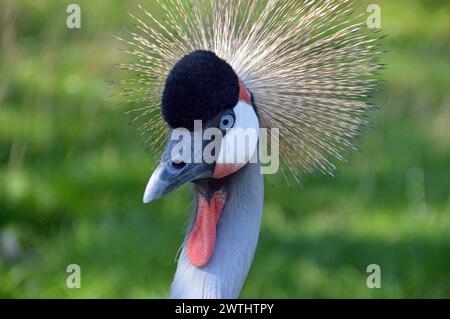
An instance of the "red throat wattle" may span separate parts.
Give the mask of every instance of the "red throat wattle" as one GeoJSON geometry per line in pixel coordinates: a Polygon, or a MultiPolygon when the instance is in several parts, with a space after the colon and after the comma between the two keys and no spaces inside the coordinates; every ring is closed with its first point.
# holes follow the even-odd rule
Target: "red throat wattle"
{"type": "Polygon", "coordinates": [[[211,258],[215,248],[217,227],[221,213],[226,201],[226,194],[224,190],[215,192],[209,202],[202,194],[199,194],[198,199],[198,210],[195,224],[188,238],[187,245],[187,253],[191,263],[197,267],[203,267],[207,265],[211,258]]]}

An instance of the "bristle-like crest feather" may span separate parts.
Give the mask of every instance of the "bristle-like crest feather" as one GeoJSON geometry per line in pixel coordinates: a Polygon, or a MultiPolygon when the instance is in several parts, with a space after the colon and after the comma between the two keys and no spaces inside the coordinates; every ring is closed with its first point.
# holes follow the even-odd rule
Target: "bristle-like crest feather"
{"type": "Polygon", "coordinates": [[[127,53],[135,57],[135,62],[120,66],[138,74],[137,80],[123,82],[124,94],[141,106],[139,114],[147,122],[141,129],[143,133],[150,133],[149,140],[153,147],[161,146],[165,138],[166,127],[160,114],[160,101],[166,77],[177,61],[187,54],[196,50],[212,51],[231,65],[253,95],[263,127],[280,129],[280,155],[294,175],[318,169],[331,175],[334,170],[333,159],[344,160],[345,151],[352,148],[355,139],[368,124],[367,113],[372,107],[367,101],[369,95],[377,86],[376,73],[381,68],[376,59],[383,53],[379,47],[379,36],[364,23],[365,17],[353,13],[358,8],[355,0],[228,0],[215,1],[207,0],[155,0],[163,13],[157,16],[139,5],[140,17],[133,15],[137,29],[122,40],[128,44],[127,53]]]}

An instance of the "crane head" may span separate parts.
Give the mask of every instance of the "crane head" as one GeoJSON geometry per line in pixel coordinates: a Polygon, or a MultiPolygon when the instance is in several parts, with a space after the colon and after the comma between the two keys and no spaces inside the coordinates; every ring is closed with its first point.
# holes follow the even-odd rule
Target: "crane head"
{"type": "Polygon", "coordinates": [[[162,114],[169,127],[169,138],[159,164],[151,176],[144,194],[144,202],[148,203],[157,199],[185,184],[202,179],[221,179],[237,172],[256,156],[259,136],[259,121],[251,94],[230,65],[215,54],[208,51],[196,51],[183,57],[173,68],[167,77],[161,102],[162,114]]]}

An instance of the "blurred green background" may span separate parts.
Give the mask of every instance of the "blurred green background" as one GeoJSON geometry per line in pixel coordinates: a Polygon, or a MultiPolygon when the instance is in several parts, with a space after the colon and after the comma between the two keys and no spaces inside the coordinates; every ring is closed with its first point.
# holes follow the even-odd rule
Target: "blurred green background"
{"type": "MultiPolygon", "coordinates": [[[[150,151],[144,147],[134,125],[128,125],[131,117],[124,115],[127,107],[118,107],[116,98],[109,97],[116,90],[107,83],[117,77],[113,64],[126,61],[117,49],[122,45],[112,36],[121,34],[133,23],[125,13],[136,9],[135,1],[76,1],[82,8],[82,30],[70,30],[65,27],[67,1],[4,0],[0,3],[1,35],[0,78],[0,297],[60,297],[64,298],[97,297],[168,297],[170,284],[176,266],[175,259],[190,212],[190,197],[187,187],[148,207],[142,204],[143,191],[154,163],[150,151]],[[70,290],[66,287],[66,266],[79,263],[82,270],[82,288],[70,290]]],[[[319,175],[304,177],[302,187],[288,186],[280,175],[267,181],[266,202],[259,247],[241,297],[294,298],[450,297],[450,3],[445,0],[387,0],[374,2],[381,4],[383,33],[390,35],[384,40],[384,48],[389,51],[382,60],[389,66],[383,73],[382,91],[374,99],[382,109],[372,114],[375,128],[366,133],[359,143],[360,152],[351,154],[351,164],[339,164],[336,178],[319,175]],[[382,268],[382,289],[366,288],[366,267],[374,262],[382,268]]],[[[151,9],[153,1],[147,1],[146,7],[151,9]]]]}

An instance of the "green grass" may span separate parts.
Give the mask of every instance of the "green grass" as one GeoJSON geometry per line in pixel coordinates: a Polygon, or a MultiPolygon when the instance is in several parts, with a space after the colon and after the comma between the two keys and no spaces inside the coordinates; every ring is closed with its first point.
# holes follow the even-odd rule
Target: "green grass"
{"type": "MultiPolygon", "coordinates": [[[[129,118],[110,96],[115,89],[107,83],[119,76],[111,65],[124,59],[116,49],[121,46],[113,37],[132,24],[125,12],[134,8],[133,2],[79,0],[83,14],[82,30],[68,30],[65,26],[67,1],[14,1],[10,0],[0,9],[2,41],[0,70],[0,297],[88,297],[167,297],[175,266],[175,259],[190,212],[190,196],[186,188],[146,207],[140,201],[153,164],[151,151],[145,148],[129,118]],[[66,266],[73,263],[80,264],[82,271],[82,289],[66,289],[66,266]],[[12,256],[4,248],[8,239],[20,247],[17,256],[12,256]],[[5,14],[7,3],[15,7],[11,14],[5,14]]],[[[256,257],[241,297],[331,298],[344,297],[357,298],[450,297],[450,44],[450,6],[447,1],[381,0],[384,33],[390,34],[383,43],[388,52],[382,62],[389,65],[383,73],[382,92],[375,97],[381,110],[372,114],[375,128],[365,134],[358,145],[360,151],[350,155],[351,165],[339,164],[336,178],[317,175],[304,177],[302,187],[287,186],[281,175],[268,179],[263,225],[256,257]],[[366,287],[366,267],[374,262],[382,268],[382,288],[371,290],[366,287]]]]}

